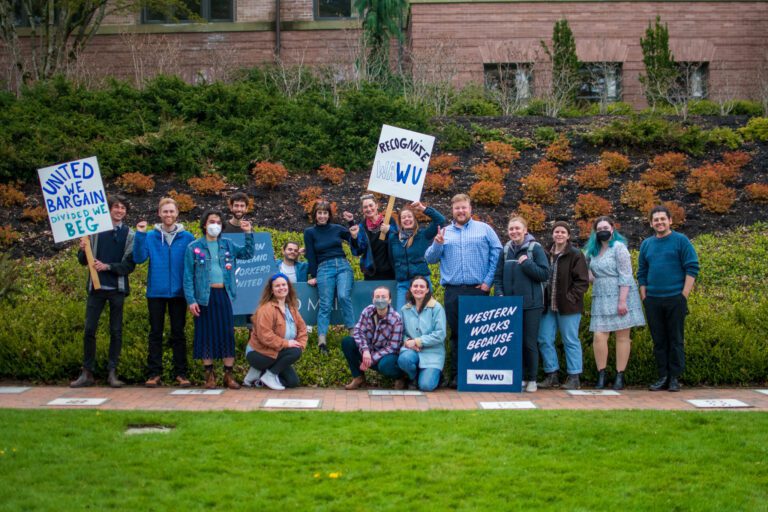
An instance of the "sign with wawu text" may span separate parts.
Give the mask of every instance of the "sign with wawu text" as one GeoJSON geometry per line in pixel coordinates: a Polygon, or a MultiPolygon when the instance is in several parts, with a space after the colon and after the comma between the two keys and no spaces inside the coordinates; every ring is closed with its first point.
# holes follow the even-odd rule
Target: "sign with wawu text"
{"type": "Polygon", "coordinates": [[[507,392],[520,392],[522,376],[522,297],[517,296],[501,297],[469,296],[460,296],[459,301],[458,356],[459,354],[458,391],[507,392]]]}
{"type": "Polygon", "coordinates": [[[419,201],[427,172],[435,137],[387,125],[383,125],[369,182],[367,187],[369,191],[380,193],[411,201],[419,201]]]}
{"type": "Polygon", "coordinates": [[[38,170],[45,205],[48,213],[54,239],[56,243],[108,231],[113,228],[99,167],[96,156],[64,163],[38,170]]]}

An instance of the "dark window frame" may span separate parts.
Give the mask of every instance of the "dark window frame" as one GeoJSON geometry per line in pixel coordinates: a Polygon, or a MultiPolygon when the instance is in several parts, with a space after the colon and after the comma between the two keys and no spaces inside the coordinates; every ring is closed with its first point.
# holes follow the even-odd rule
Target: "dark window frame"
{"type": "Polygon", "coordinates": [[[499,62],[495,63],[483,63],[483,83],[486,90],[497,89],[503,81],[507,83],[507,87],[518,96],[518,70],[522,68],[525,72],[527,87],[527,95],[516,98],[523,101],[527,101],[533,98],[534,94],[534,75],[532,62],[499,62]],[[507,76],[504,78],[500,75],[503,73],[507,76]]]}
{"type": "MultiPolygon", "coordinates": [[[[353,5],[353,0],[347,0],[346,2],[349,7],[349,15],[347,16],[321,15],[320,6],[321,0],[313,0],[313,14],[315,20],[344,20],[357,18],[353,5]]],[[[337,2],[340,3],[345,3],[343,2],[337,2]]]]}
{"type": "Polygon", "coordinates": [[[577,100],[590,103],[600,103],[605,98],[609,104],[622,101],[623,89],[623,63],[611,61],[596,61],[594,62],[581,62],[579,68],[580,84],[577,93],[577,100]],[[609,87],[608,82],[608,77],[606,73],[607,69],[612,69],[614,74],[615,90],[615,94],[608,94],[608,92],[603,92],[609,87]]]}
{"type": "Polygon", "coordinates": [[[235,21],[235,0],[199,0],[199,9],[195,10],[190,8],[190,10],[199,16],[199,20],[195,19],[184,18],[174,19],[165,17],[160,13],[154,14],[147,8],[142,9],[142,13],[141,20],[142,24],[182,24],[193,23],[201,21],[208,22],[223,23],[235,21]],[[212,2],[216,1],[228,3],[229,18],[212,18],[212,2]]]}
{"type": "Polygon", "coordinates": [[[701,100],[706,100],[709,96],[709,61],[680,61],[675,63],[677,70],[677,77],[675,87],[675,93],[676,99],[701,100]],[[693,75],[700,74],[701,94],[697,95],[693,89],[694,85],[694,80],[693,75]],[[686,92],[682,93],[683,89],[686,92]]]}

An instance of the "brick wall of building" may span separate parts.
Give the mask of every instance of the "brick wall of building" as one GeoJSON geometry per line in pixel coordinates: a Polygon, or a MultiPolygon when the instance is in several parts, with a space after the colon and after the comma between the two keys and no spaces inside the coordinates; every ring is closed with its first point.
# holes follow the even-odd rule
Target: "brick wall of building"
{"type": "Polygon", "coordinates": [[[599,2],[499,3],[416,3],[412,4],[410,33],[415,60],[421,55],[441,55],[445,60],[445,67],[456,70],[456,83],[483,82],[483,63],[513,62],[517,59],[532,59],[540,47],[539,39],[550,40],[554,23],[564,17],[568,20],[577,44],[577,53],[581,61],[623,61],[623,100],[637,107],[646,105],[637,76],[644,71],[640,41],[649,23],[658,15],[669,28],[671,48],[677,61],[709,61],[709,83],[710,95],[729,90],[732,95],[740,98],[753,97],[756,71],[768,54],[768,3],[762,2],[599,2]]]}

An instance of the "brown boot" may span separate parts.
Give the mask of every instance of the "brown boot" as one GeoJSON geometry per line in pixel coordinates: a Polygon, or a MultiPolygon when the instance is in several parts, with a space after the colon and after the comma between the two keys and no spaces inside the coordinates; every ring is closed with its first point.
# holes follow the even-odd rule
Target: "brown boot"
{"type": "Polygon", "coordinates": [[[396,379],[394,382],[394,389],[397,390],[404,390],[406,387],[406,381],[403,379],[396,379]]]}
{"type": "Polygon", "coordinates": [[[205,387],[207,389],[215,389],[216,387],[216,378],[215,373],[213,369],[209,370],[206,370],[205,387]]]}
{"type": "Polygon", "coordinates": [[[83,368],[81,373],[79,377],[74,381],[70,382],[70,387],[73,388],[89,387],[94,385],[94,378],[92,372],[84,368],[83,368]]]}
{"type": "Polygon", "coordinates": [[[241,388],[241,386],[232,376],[232,371],[233,370],[229,369],[224,371],[224,386],[229,389],[233,390],[237,390],[241,388]]]}
{"type": "Polygon", "coordinates": [[[364,375],[353,378],[345,387],[346,390],[355,390],[365,386],[366,384],[364,375]]]}
{"type": "Polygon", "coordinates": [[[115,369],[113,369],[109,371],[108,378],[107,380],[110,387],[115,388],[119,388],[123,387],[124,383],[117,377],[117,374],[115,369]]]}

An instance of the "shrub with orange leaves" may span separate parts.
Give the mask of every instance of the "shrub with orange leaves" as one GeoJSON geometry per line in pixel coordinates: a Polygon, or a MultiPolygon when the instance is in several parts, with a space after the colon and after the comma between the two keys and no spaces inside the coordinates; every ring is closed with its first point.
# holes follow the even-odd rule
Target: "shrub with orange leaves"
{"type": "Polygon", "coordinates": [[[561,163],[571,161],[573,157],[569,139],[564,134],[560,134],[560,136],[547,147],[545,153],[547,158],[561,163]]]}
{"type": "Polygon", "coordinates": [[[732,188],[721,185],[720,187],[706,190],[702,192],[700,201],[703,209],[713,213],[723,214],[728,212],[736,199],[736,191],[732,188]]]}
{"type": "Polygon", "coordinates": [[[502,183],[509,171],[507,168],[503,169],[491,161],[487,163],[481,163],[473,166],[471,170],[477,177],[481,181],[488,181],[498,183],[502,183]]]}
{"type": "Polygon", "coordinates": [[[311,213],[312,208],[317,200],[321,198],[322,192],[322,188],[315,186],[310,186],[303,189],[298,193],[299,197],[299,203],[307,214],[311,213]]]}
{"type": "Polygon", "coordinates": [[[251,173],[254,177],[255,182],[257,186],[268,189],[273,189],[285,182],[288,177],[288,171],[282,164],[262,161],[263,162],[253,162],[251,173]]]}
{"type": "Polygon", "coordinates": [[[520,153],[516,148],[509,144],[496,141],[490,141],[484,144],[484,150],[489,157],[497,164],[501,166],[508,166],[515,160],[520,159],[520,153]]]}
{"type": "Polygon", "coordinates": [[[26,198],[23,192],[18,189],[20,184],[9,183],[7,184],[0,184],[0,206],[5,207],[10,207],[23,204],[26,198]]]}
{"type": "Polygon", "coordinates": [[[175,189],[168,192],[168,196],[176,201],[178,209],[180,213],[187,213],[191,211],[195,208],[196,204],[194,200],[191,195],[184,193],[178,193],[175,189]]]}
{"type": "Polygon", "coordinates": [[[655,205],[659,204],[659,199],[654,189],[640,182],[628,182],[623,188],[620,198],[620,202],[626,206],[636,209],[646,215],[655,205]]]}
{"type": "Polygon", "coordinates": [[[10,246],[21,238],[21,234],[15,231],[10,225],[0,227],[0,247],[6,248],[10,246]]]}
{"type": "Polygon", "coordinates": [[[201,176],[192,177],[187,180],[187,184],[191,187],[196,194],[208,196],[212,196],[217,195],[226,188],[226,181],[221,175],[214,173],[206,173],[201,176]]]}
{"type": "Polygon", "coordinates": [[[741,151],[733,151],[731,152],[726,152],[722,154],[722,162],[726,165],[740,171],[745,165],[751,161],[751,155],[745,152],[741,151]]]}
{"type": "Polygon", "coordinates": [[[43,221],[48,218],[48,216],[46,208],[42,206],[38,206],[34,207],[28,207],[23,209],[22,218],[30,221],[34,223],[39,223],[43,221]]]}
{"type": "Polygon", "coordinates": [[[725,183],[731,181],[738,176],[739,171],[722,163],[707,163],[698,168],[692,170],[686,182],[686,186],[689,193],[701,194],[708,190],[713,190],[719,188],[725,183]]]}
{"type": "Polygon", "coordinates": [[[442,154],[438,155],[435,155],[431,157],[429,165],[429,170],[435,173],[447,174],[458,168],[458,157],[450,154],[442,154]]]}
{"type": "Polygon", "coordinates": [[[652,160],[650,166],[654,170],[667,172],[675,176],[687,170],[687,157],[685,154],[674,152],[668,152],[655,156],[652,160]]]}
{"type": "Polygon", "coordinates": [[[589,164],[578,169],[574,176],[576,183],[583,188],[592,189],[603,189],[607,188],[611,185],[611,181],[608,169],[601,164],[593,163],[595,164],[589,164]]]}
{"type": "Polygon", "coordinates": [[[155,187],[155,183],[152,177],[143,174],[139,172],[130,172],[124,174],[117,179],[116,182],[125,192],[132,194],[144,194],[151,193],[155,187]]]}
{"type": "Polygon", "coordinates": [[[558,188],[560,184],[559,180],[555,177],[542,174],[531,174],[528,176],[520,179],[521,186],[523,193],[523,197],[526,202],[531,202],[539,204],[553,204],[557,202],[558,194],[558,188]]]}
{"type": "Polygon", "coordinates": [[[520,202],[516,211],[517,215],[518,215],[527,221],[529,231],[537,232],[544,229],[546,220],[546,214],[544,209],[539,205],[520,202]]]}
{"type": "Polygon", "coordinates": [[[630,161],[628,157],[618,152],[605,151],[600,154],[600,164],[612,174],[619,174],[624,172],[630,168],[630,161]]]}
{"type": "Polygon", "coordinates": [[[543,159],[538,162],[532,165],[530,174],[533,175],[533,174],[549,176],[554,178],[557,177],[559,170],[556,163],[545,159],[543,159]]]}
{"type": "Polygon", "coordinates": [[[446,192],[453,186],[454,180],[450,174],[436,173],[428,173],[426,177],[424,186],[425,190],[432,192],[446,192]]]}
{"type": "Polygon", "coordinates": [[[669,210],[672,221],[672,227],[678,227],[684,224],[686,219],[685,209],[678,203],[674,201],[666,201],[661,204],[669,210]]]}
{"type": "Polygon", "coordinates": [[[577,200],[574,206],[574,211],[577,218],[584,219],[593,219],[600,216],[609,215],[612,213],[612,205],[608,200],[591,193],[581,194],[577,195],[577,200]]]}
{"type": "Polygon", "coordinates": [[[674,188],[676,184],[676,177],[670,172],[654,168],[650,168],[641,174],[640,179],[642,183],[658,191],[665,190],[669,190],[674,188]]]}
{"type": "Polygon", "coordinates": [[[576,219],[576,225],[578,232],[578,237],[583,240],[588,239],[591,233],[593,220],[589,219],[576,219]]]}
{"type": "Polygon", "coordinates": [[[768,183],[753,183],[746,186],[745,190],[749,199],[753,201],[760,202],[768,202],[768,183]]]}
{"type": "Polygon", "coordinates": [[[476,182],[471,188],[469,192],[469,195],[473,202],[484,205],[495,206],[501,203],[505,191],[504,186],[499,183],[484,180],[476,182]]]}
{"type": "Polygon", "coordinates": [[[343,181],[345,173],[344,169],[330,166],[329,164],[323,164],[318,171],[318,175],[323,179],[335,185],[340,185],[343,181]]]}

